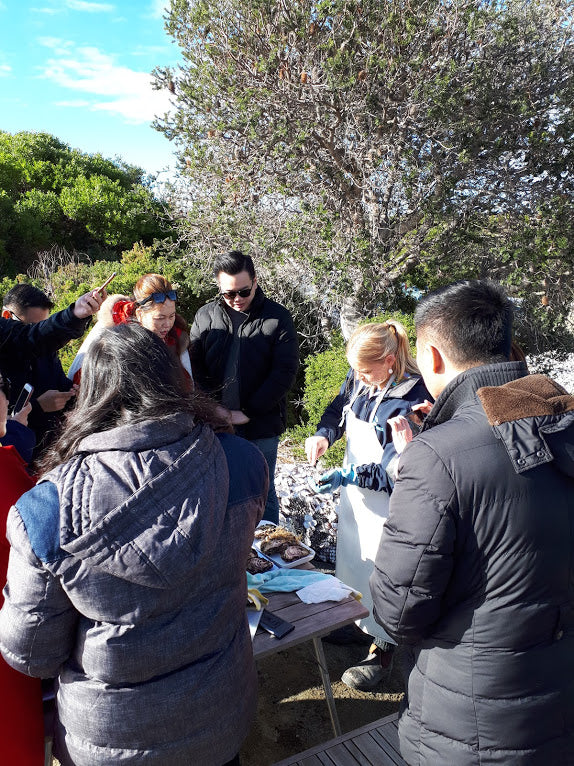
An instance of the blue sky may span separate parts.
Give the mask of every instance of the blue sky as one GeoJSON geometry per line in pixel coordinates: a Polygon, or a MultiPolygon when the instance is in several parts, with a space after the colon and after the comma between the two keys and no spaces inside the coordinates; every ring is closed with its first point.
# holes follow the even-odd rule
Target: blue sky
{"type": "Polygon", "coordinates": [[[156,173],[174,165],[172,146],[163,135],[151,127],[154,115],[164,113],[169,107],[169,93],[152,91],[150,73],[154,67],[177,63],[179,58],[177,46],[164,30],[163,17],[166,0],[118,0],[110,2],[92,2],[88,0],[0,0],[0,129],[12,133],[25,130],[48,132],[71,146],[87,153],[99,153],[110,160],[118,157],[151,173],[156,173]]]}

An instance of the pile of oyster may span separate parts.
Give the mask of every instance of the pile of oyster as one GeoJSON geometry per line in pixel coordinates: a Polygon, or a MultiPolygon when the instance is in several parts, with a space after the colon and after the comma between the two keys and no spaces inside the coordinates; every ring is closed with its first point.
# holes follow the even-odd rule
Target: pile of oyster
{"type": "Polygon", "coordinates": [[[286,563],[291,563],[309,554],[309,549],[303,546],[299,537],[283,527],[272,524],[258,526],[255,532],[255,537],[259,542],[259,547],[262,553],[269,556],[280,556],[286,563]]]}

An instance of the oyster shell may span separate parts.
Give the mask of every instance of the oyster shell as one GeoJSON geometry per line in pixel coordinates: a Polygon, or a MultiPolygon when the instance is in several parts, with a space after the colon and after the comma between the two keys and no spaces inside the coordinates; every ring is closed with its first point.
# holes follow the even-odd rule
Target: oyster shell
{"type": "Polygon", "coordinates": [[[259,574],[270,570],[273,566],[272,562],[258,555],[257,551],[252,548],[248,556],[246,567],[246,570],[251,574],[259,574]]]}

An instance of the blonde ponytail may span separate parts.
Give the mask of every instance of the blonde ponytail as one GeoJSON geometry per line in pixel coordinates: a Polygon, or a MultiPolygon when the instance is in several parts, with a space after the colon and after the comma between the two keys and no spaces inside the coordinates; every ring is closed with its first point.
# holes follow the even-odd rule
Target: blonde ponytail
{"type": "Polygon", "coordinates": [[[420,374],[415,361],[410,351],[408,336],[402,324],[395,320],[388,320],[384,322],[370,323],[359,326],[350,337],[346,349],[346,355],[349,362],[352,367],[362,366],[382,362],[390,353],[395,356],[393,371],[396,381],[400,382],[407,374],[420,374]]]}

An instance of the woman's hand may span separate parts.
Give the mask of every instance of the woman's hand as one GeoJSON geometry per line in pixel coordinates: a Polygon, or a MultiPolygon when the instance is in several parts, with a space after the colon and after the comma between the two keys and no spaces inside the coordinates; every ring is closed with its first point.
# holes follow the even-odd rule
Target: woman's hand
{"type": "Polygon", "coordinates": [[[52,412],[61,411],[66,405],[71,398],[75,396],[78,388],[78,386],[73,386],[69,391],[49,390],[37,397],[37,401],[44,412],[52,412]]]}
{"type": "Polygon", "coordinates": [[[231,425],[242,425],[249,422],[249,417],[240,410],[231,410],[221,405],[217,405],[216,410],[217,414],[231,425]]]}
{"type": "MultiPolygon", "coordinates": [[[[399,415],[391,418],[387,421],[391,428],[393,442],[396,452],[400,455],[409,442],[413,440],[413,434],[409,423],[406,417],[402,415],[399,415]]],[[[424,405],[418,405],[422,407],[424,405]]]]}
{"type": "Polygon", "coordinates": [[[319,458],[326,452],[329,446],[327,438],[323,436],[311,436],[306,439],[305,444],[305,450],[308,461],[310,465],[314,466],[319,458]]]}

